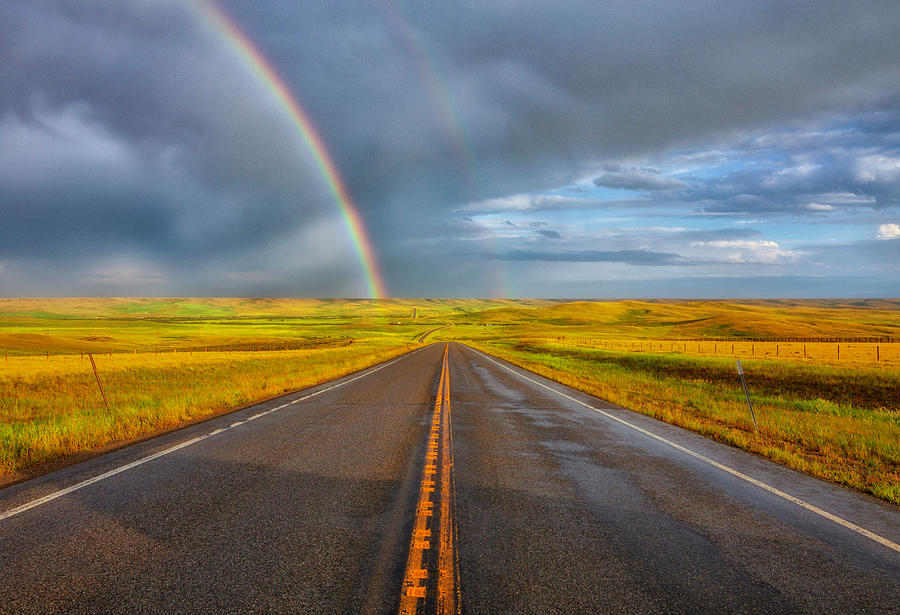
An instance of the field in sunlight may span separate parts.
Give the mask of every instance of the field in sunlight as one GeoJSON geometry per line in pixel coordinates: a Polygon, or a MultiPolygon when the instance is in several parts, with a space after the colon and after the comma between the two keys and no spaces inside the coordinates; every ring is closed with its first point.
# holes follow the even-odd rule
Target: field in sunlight
{"type": "Polygon", "coordinates": [[[460,340],[576,388],[836,482],[900,504],[900,300],[566,302],[546,300],[421,299],[360,300],[266,299],[0,299],[0,484],[24,477],[64,458],[72,459],[238,406],[331,379],[420,346],[419,337],[434,330],[427,340],[460,340]],[[734,364],[742,360],[761,430],[755,434],[734,364]],[[86,353],[92,352],[112,410],[107,413],[86,353]]]}
{"type": "Polygon", "coordinates": [[[801,470],[900,504],[900,342],[900,300],[855,301],[645,302],[576,303],[521,309],[489,310],[434,334],[436,339],[457,339],[555,380],[623,406],[693,430],[801,470]],[[755,433],[734,361],[743,364],[759,424],[759,433],[755,433]]]}

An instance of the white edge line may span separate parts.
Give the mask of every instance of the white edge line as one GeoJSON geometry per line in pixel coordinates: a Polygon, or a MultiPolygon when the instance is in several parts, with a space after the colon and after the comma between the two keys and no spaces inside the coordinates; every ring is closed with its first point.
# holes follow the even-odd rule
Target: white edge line
{"type": "Polygon", "coordinates": [[[416,353],[425,348],[424,347],[405,354],[377,367],[368,369],[364,373],[326,388],[304,396],[253,416],[191,439],[80,482],[41,497],[6,511],[0,513],[0,521],[10,518],[103,480],[199,442],[211,437],[230,430],[247,422],[305,400],[343,386],[374,373],[416,353]]]}
{"type": "Polygon", "coordinates": [[[509,372],[557,394],[584,407],[595,411],[606,417],[622,424],[661,442],[754,485],[820,516],[900,553],[900,545],[871,531],[857,525],[796,497],[711,459],[703,455],[642,428],[625,420],[577,399],[527,376],[502,364],[479,350],[471,348],[488,360],[509,372]]]}

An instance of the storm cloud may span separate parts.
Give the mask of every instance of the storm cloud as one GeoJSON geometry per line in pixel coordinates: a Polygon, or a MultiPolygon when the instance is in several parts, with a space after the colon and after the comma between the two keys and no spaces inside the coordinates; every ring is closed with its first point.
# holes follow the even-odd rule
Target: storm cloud
{"type": "MultiPolygon", "coordinates": [[[[829,254],[857,250],[852,262],[878,278],[896,271],[887,261],[900,190],[900,10],[894,2],[745,3],[597,2],[327,3],[233,2],[219,5],[260,49],[302,105],[331,154],[369,233],[391,295],[485,295],[497,292],[483,269],[498,266],[497,275],[530,279],[518,289],[522,294],[576,296],[619,274],[606,264],[634,265],[627,274],[646,277],[619,286],[651,297],[657,281],[639,271],[656,264],[694,279],[739,266],[758,280],[757,295],[779,277],[854,276],[829,254]],[[785,224],[794,232],[832,238],[838,252],[789,244],[785,224]],[[779,257],[753,258],[766,247],[779,257]],[[578,266],[562,272],[561,263],[578,260],[578,266]],[[535,250],[550,239],[555,251],[535,250]],[[858,228],[855,239],[837,233],[858,228]],[[622,230],[644,223],[646,232],[622,230]]],[[[208,17],[201,2],[126,0],[112,3],[6,0],[0,11],[0,295],[89,294],[363,295],[367,284],[342,217],[319,165],[272,91],[208,17]]]]}

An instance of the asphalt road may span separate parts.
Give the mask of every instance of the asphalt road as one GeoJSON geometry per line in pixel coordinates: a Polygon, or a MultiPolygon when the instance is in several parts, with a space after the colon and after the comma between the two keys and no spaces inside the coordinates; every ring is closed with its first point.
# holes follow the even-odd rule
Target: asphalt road
{"type": "Polygon", "coordinates": [[[444,368],[444,344],[434,344],[387,364],[163,436],[0,491],[0,613],[394,613],[398,612],[529,613],[822,613],[900,613],[900,510],[566,388],[453,343],[444,368]]]}

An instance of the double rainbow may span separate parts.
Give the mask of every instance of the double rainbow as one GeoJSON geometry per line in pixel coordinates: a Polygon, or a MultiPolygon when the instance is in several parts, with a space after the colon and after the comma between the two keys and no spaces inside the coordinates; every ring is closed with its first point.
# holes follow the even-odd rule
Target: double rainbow
{"type": "Polygon", "coordinates": [[[205,19],[235,51],[237,55],[252,73],[262,82],[285,113],[312,154],[337,204],[364,273],[370,295],[377,299],[386,297],[384,282],[376,261],[372,244],[366,232],[360,213],[320,135],[295,96],[259,49],[223,10],[212,0],[198,0],[198,4],[205,19]]]}

